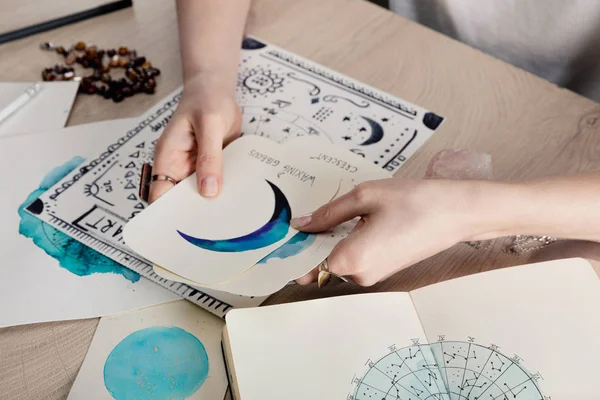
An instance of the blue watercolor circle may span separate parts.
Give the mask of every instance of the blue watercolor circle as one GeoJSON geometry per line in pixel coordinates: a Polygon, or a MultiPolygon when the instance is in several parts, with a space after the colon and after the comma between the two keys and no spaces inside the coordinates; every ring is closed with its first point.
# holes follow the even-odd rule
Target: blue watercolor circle
{"type": "Polygon", "coordinates": [[[104,382],[107,389],[114,399],[118,400],[129,399],[184,399],[195,393],[203,384],[208,376],[209,368],[209,359],[203,344],[193,335],[178,327],[151,327],[134,332],[126,337],[111,351],[104,365],[104,382]]]}

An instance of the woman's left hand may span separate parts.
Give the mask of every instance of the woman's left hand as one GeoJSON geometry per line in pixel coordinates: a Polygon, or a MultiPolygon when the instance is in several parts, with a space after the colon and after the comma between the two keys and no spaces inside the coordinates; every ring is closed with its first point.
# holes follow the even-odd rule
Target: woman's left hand
{"type": "MultiPolygon", "coordinates": [[[[359,222],[351,233],[334,248],[327,260],[330,272],[350,278],[359,285],[370,286],[411,265],[450,247],[459,241],[472,240],[485,233],[484,220],[475,206],[480,186],[493,184],[472,181],[415,180],[393,178],[366,182],[309,215],[293,219],[292,226],[304,232],[320,232],[328,230],[341,223],[360,217],[359,222]]],[[[316,280],[317,271],[315,270],[296,281],[301,284],[307,284],[316,280]]]]}

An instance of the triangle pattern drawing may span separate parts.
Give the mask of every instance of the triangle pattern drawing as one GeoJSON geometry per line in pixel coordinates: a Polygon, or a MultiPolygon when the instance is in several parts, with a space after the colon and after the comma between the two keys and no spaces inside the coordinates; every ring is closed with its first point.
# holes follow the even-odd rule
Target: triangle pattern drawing
{"type": "Polygon", "coordinates": [[[136,189],[136,187],[132,180],[128,180],[128,182],[126,186],[125,185],[125,189],[136,189]]]}

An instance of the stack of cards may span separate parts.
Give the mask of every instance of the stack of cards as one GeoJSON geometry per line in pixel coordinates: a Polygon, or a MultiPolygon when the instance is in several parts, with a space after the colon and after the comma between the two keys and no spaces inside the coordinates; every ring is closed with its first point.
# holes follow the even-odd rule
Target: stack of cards
{"type": "Polygon", "coordinates": [[[307,273],[324,260],[336,244],[354,228],[354,221],[340,225],[331,232],[319,234],[306,234],[290,227],[291,219],[314,211],[321,206],[351,190],[362,181],[390,178],[390,174],[360,156],[338,147],[320,137],[306,136],[287,141],[283,145],[258,136],[244,136],[227,147],[223,154],[223,187],[218,198],[208,199],[199,195],[195,175],[190,176],[129,222],[124,231],[125,242],[130,248],[155,265],[155,272],[164,278],[200,287],[208,287],[231,293],[248,296],[264,296],[275,292],[291,281],[307,273]]]}

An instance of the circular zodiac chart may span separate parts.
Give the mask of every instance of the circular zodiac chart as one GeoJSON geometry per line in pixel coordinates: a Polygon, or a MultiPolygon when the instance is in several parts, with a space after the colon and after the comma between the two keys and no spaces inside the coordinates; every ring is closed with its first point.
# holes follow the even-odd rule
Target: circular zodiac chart
{"type": "Polygon", "coordinates": [[[426,345],[417,344],[399,349],[392,346],[389,353],[377,361],[369,361],[366,373],[360,378],[353,379],[356,387],[349,399],[356,400],[514,400],[546,400],[538,386],[539,374],[531,374],[522,366],[519,356],[508,357],[500,352],[497,346],[483,346],[473,342],[451,341],[440,341],[435,343],[426,345]]]}

